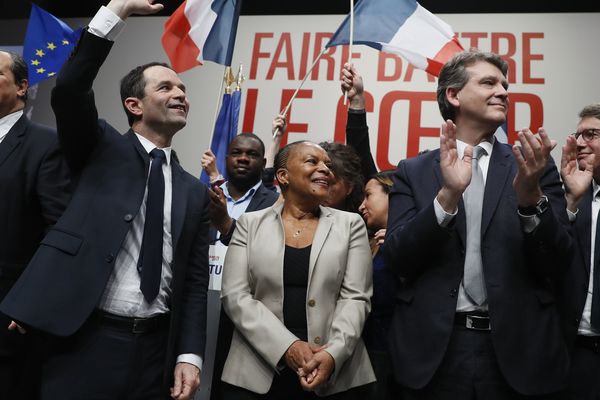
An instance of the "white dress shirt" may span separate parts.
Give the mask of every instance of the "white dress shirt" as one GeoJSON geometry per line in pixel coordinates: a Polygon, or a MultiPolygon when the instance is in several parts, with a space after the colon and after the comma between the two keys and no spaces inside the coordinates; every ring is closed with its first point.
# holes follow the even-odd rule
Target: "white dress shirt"
{"type": "Polygon", "coordinates": [[[14,125],[23,114],[23,110],[19,110],[0,118],[0,143],[2,142],[14,125]]]}

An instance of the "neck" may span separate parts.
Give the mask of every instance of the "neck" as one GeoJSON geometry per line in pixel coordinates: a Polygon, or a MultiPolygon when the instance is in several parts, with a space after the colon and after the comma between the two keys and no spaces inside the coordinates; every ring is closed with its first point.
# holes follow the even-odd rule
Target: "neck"
{"type": "Polygon", "coordinates": [[[299,220],[304,219],[309,219],[316,218],[318,215],[320,210],[318,204],[315,206],[311,206],[299,204],[296,203],[287,199],[285,199],[283,208],[282,212],[282,216],[283,216],[299,220]]]}
{"type": "Polygon", "coordinates": [[[252,183],[242,182],[236,182],[231,180],[227,182],[227,187],[230,195],[234,200],[238,200],[240,198],[250,190],[258,181],[252,183]]]}
{"type": "Polygon", "coordinates": [[[16,112],[24,109],[24,104],[20,103],[15,106],[8,109],[3,109],[0,104],[0,118],[4,118],[6,116],[16,112]]]}
{"type": "Polygon", "coordinates": [[[476,146],[483,141],[490,141],[494,134],[498,126],[490,127],[492,126],[481,126],[480,124],[472,123],[460,123],[456,122],[457,130],[456,138],[472,146],[476,146]]]}
{"type": "Polygon", "coordinates": [[[132,125],[132,128],[135,132],[149,140],[159,148],[163,148],[170,147],[172,139],[174,133],[166,132],[159,132],[155,130],[150,128],[146,125],[140,122],[137,122],[132,125]]]}

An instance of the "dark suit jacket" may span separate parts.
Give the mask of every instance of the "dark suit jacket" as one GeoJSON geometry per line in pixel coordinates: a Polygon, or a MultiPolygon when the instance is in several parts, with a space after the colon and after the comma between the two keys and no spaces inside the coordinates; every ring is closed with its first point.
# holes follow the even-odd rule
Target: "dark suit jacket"
{"type": "MultiPolygon", "coordinates": [[[[117,255],[143,200],[150,158],[131,129],[123,136],[106,122],[98,119],[92,89],[93,81],[113,43],[85,31],[75,51],[62,70],[52,94],[52,102],[57,122],[57,131],[68,163],[77,182],[71,202],[60,219],[45,237],[25,272],[1,305],[1,310],[15,319],[31,326],[59,336],[68,336],[76,333],[98,304],[114,265],[117,255]]],[[[171,315],[168,355],[167,374],[172,375],[170,368],[177,354],[188,353],[204,354],[206,319],[206,296],[208,281],[208,198],[206,188],[193,176],[185,172],[173,156],[172,163],[172,226],[173,264],[172,295],[170,299],[171,315]]]]}
{"type": "Polygon", "coordinates": [[[563,319],[563,327],[570,349],[574,345],[578,329],[587,297],[590,274],[591,240],[592,204],[593,188],[591,184],[589,189],[582,200],[575,220],[572,224],[573,228],[572,230],[575,243],[574,247],[575,253],[569,270],[565,277],[559,284],[560,292],[560,303],[563,319]]]}
{"type": "MultiPolygon", "coordinates": [[[[481,248],[492,330],[491,337],[501,371],[512,388],[524,394],[531,395],[555,391],[564,386],[569,364],[566,345],[561,334],[555,299],[554,282],[569,265],[571,239],[563,224],[567,225],[566,206],[559,176],[553,161],[549,162],[540,182],[542,190],[550,199],[550,208],[540,216],[541,222],[532,234],[524,234],[517,211],[517,198],[511,183],[518,169],[509,145],[495,142],[488,170],[483,204],[481,248]]],[[[442,228],[436,221],[433,201],[442,184],[439,162],[439,149],[399,163],[395,176],[395,186],[390,195],[388,228],[384,250],[389,265],[406,283],[398,289],[390,339],[395,377],[402,385],[417,389],[424,387],[431,379],[445,354],[454,323],[458,290],[464,271],[466,227],[464,207],[461,199],[458,214],[448,228],[442,228]]]]}
{"type": "MultiPolygon", "coordinates": [[[[68,173],[66,165],[59,150],[56,132],[46,127],[31,122],[24,114],[14,125],[0,144],[0,227],[0,302],[23,271],[39,245],[48,227],[54,224],[59,218],[66,206],[70,195],[68,173]]],[[[16,341],[19,335],[9,334],[6,328],[11,319],[0,313],[0,354],[5,355],[15,353],[18,349],[16,341]]]]}

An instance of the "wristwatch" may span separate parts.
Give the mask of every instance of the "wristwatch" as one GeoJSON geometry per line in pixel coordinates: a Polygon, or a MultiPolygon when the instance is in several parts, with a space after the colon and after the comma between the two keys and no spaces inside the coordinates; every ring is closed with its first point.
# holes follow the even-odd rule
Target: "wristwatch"
{"type": "Polygon", "coordinates": [[[542,195],[538,201],[535,206],[519,207],[518,209],[519,213],[524,216],[528,216],[539,215],[543,214],[548,208],[548,198],[546,195],[542,195]]]}

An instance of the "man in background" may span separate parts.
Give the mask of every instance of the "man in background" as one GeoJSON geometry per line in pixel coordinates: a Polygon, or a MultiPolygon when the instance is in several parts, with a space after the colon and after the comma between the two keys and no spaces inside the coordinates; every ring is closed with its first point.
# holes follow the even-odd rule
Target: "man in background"
{"type": "MultiPolygon", "coordinates": [[[[70,195],[68,171],[59,149],[55,130],[31,122],[24,114],[28,88],[28,69],[26,61],[16,53],[0,51],[0,227],[0,301],[4,298],[26,267],[48,228],[56,223],[66,206],[70,195]]],[[[39,352],[39,344],[34,335],[24,336],[19,334],[16,329],[8,330],[10,318],[0,313],[0,398],[5,399],[23,398],[34,399],[38,398],[39,382],[39,367],[42,356],[39,352]]]]}

